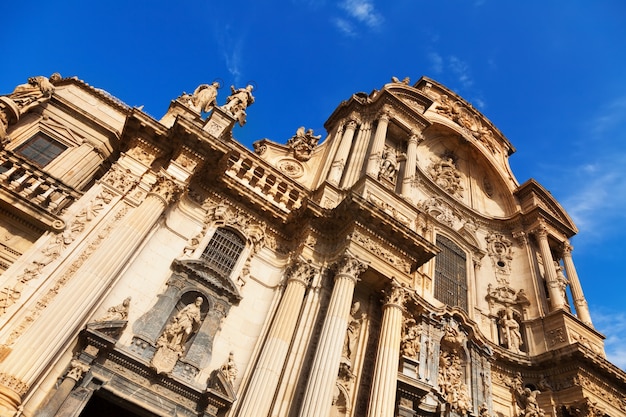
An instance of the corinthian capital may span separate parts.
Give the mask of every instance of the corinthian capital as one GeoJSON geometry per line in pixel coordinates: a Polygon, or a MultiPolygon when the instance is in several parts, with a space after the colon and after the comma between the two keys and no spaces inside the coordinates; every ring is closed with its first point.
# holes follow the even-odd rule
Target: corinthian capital
{"type": "Polygon", "coordinates": [[[156,195],[162,198],[167,205],[180,193],[181,189],[180,185],[171,179],[165,176],[161,175],[152,189],[150,194],[156,195]]]}
{"type": "Polygon", "coordinates": [[[288,277],[288,281],[296,281],[300,283],[306,287],[310,284],[312,277],[319,271],[309,261],[297,260],[288,269],[287,273],[288,277]]]}
{"type": "Polygon", "coordinates": [[[367,269],[368,264],[360,260],[356,257],[349,253],[345,253],[334,266],[335,271],[337,275],[347,275],[357,279],[359,275],[367,269]]]}
{"type": "Polygon", "coordinates": [[[408,291],[406,287],[394,279],[391,284],[384,292],[385,297],[384,304],[386,306],[396,306],[402,309],[406,300],[408,296],[408,291]]]}

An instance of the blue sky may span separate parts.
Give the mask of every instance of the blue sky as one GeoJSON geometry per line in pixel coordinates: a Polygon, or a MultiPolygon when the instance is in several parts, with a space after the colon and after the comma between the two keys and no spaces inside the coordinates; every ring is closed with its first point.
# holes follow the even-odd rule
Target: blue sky
{"type": "Polygon", "coordinates": [[[626,1],[611,1],[401,0],[372,0],[164,1],[158,0],[125,2],[110,0],[106,2],[10,2],[3,6],[3,41],[0,71],[0,94],[8,94],[29,76],[59,74],[77,77],[116,96],[131,106],[143,105],[146,112],[160,119],[173,97],[219,78],[226,87],[217,98],[222,105],[229,85],[243,86],[251,80],[257,85],[255,104],[248,109],[248,124],[234,130],[235,138],[248,145],[264,137],[283,143],[302,125],[324,134],[323,123],[339,103],[359,91],[369,92],[388,82],[391,76],[418,78],[424,74],[444,84],[478,107],[508,138],[518,150],[509,160],[520,184],[534,177],[560,201],[578,225],[581,233],[573,239],[575,261],[596,327],[607,335],[606,347],[611,361],[626,369],[626,285],[623,261],[626,257],[626,112],[626,1]]]}

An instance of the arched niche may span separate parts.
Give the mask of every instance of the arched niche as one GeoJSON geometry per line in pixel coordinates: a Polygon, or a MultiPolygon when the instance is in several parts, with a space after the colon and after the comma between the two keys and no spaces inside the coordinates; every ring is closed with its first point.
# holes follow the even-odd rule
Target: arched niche
{"type": "Polygon", "coordinates": [[[512,193],[502,175],[477,147],[460,135],[447,127],[439,125],[434,125],[424,132],[425,139],[418,145],[418,152],[417,167],[430,186],[434,190],[441,191],[450,195],[458,201],[488,217],[507,217],[514,213],[516,206],[512,193]]]}

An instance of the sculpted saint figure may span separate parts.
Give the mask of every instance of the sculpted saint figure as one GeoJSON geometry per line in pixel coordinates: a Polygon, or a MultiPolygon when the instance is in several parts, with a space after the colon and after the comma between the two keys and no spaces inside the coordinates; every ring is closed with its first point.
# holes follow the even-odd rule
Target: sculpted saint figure
{"type": "Polygon", "coordinates": [[[216,81],[211,84],[202,84],[196,88],[190,99],[192,109],[199,112],[208,112],[216,105],[217,91],[220,87],[220,83],[216,81]]]}
{"type": "Polygon", "coordinates": [[[189,304],[185,307],[172,319],[157,342],[158,345],[170,347],[170,349],[182,351],[186,342],[193,333],[198,327],[201,321],[201,314],[200,307],[203,302],[202,297],[197,297],[194,303],[189,304]]]}
{"type": "Polygon", "coordinates": [[[501,319],[503,331],[504,332],[503,336],[508,348],[512,351],[516,353],[520,353],[520,346],[523,344],[520,329],[519,323],[514,319],[513,314],[511,308],[507,308],[505,312],[505,316],[501,319]]]}
{"type": "Polygon", "coordinates": [[[348,326],[344,343],[343,351],[343,355],[346,359],[350,359],[355,349],[357,340],[360,332],[361,322],[356,316],[360,308],[360,304],[357,300],[352,306],[350,312],[350,316],[348,320],[348,326]]]}
{"type": "Polygon", "coordinates": [[[21,113],[25,112],[28,105],[43,97],[50,97],[54,91],[54,87],[47,77],[42,76],[29,77],[27,83],[17,86],[14,90],[8,97],[20,107],[21,113]]]}
{"type": "Polygon", "coordinates": [[[127,320],[131,297],[127,297],[121,304],[109,308],[106,315],[95,321],[99,322],[114,321],[118,321],[127,320]]]}
{"type": "Polygon", "coordinates": [[[239,122],[240,126],[244,125],[246,121],[246,111],[247,107],[254,103],[254,98],[252,94],[253,86],[248,84],[245,88],[236,89],[231,84],[231,95],[227,98],[226,103],[222,108],[232,114],[239,122]]]}

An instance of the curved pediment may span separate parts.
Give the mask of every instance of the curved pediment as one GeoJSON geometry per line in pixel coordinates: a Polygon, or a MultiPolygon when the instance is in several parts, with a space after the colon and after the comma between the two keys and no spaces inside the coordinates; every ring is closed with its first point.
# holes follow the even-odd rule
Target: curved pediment
{"type": "Polygon", "coordinates": [[[551,216],[567,229],[566,235],[571,236],[579,231],[571,218],[563,208],[549,192],[533,179],[529,179],[514,192],[520,202],[523,212],[528,213],[537,208],[541,209],[551,216]]]}
{"type": "Polygon", "coordinates": [[[188,278],[192,279],[210,289],[216,294],[224,296],[233,304],[238,304],[242,298],[237,287],[228,276],[223,276],[212,268],[202,260],[192,259],[175,259],[172,264],[172,268],[175,272],[186,274],[188,278]]]}

